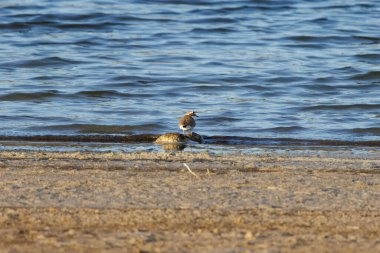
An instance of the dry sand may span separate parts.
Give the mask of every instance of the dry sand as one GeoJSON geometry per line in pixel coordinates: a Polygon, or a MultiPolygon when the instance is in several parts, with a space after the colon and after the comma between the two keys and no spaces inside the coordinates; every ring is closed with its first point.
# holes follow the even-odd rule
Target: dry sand
{"type": "Polygon", "coordinates": [[[380,159],[287,156],[275,155],[219,155],[183,153],[142,153],[124,154],[120,153],[50,152],[18,152],[2,151],[0,155],[0,252],[216,252],[380,252],[380,159]],[[183,163],[187,164],[198,177],[187,171],[183,163]]]}

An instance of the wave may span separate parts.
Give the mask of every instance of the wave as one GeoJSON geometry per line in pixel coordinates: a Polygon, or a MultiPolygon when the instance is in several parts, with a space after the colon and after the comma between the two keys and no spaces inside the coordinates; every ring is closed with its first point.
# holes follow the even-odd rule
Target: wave
{"type": "Polygon", "coordinates": [[[302,35],[298,35],[296,36],[291,36],[283,38],[286,39],[299,42],[319,42],[317,43],[324,42],[339,42],[346,41],[350,38],[346,36],[318,36],[302,35]]]}
{"type": "Polygon", "coordinates": [[[307,129],[299,126],[289,126],[287,127],[280,127],[266,128],[258,130],[261,132],[265,132],[282,133],[286,133],[297,132],[302,131],[307,129]]]}
{"type": "Polygon", "coordinates": [[[111,90],[105,90],[81,91],[74,93],[61,93],[57,91],[53,90],[54,91],[39,91],[27,93],[25,92],[18,92],[0,95],[0,101],[39,101],[57,98],[66,99],[70,100],[75,99],[79,97],[86,98],[102,98],[106,99],[121,98],[148,98],[156,96],[150,93],[127,93],[119,92],[111,90]]]}
{"type": "Polygon", "coordinates": [[[14,101],[33,100],[43,100],[59,96],[59,93],[56,91],[48,91],[44,92],[40,92],[26,93],[19,92],[2,95],[0,95],[0,100],[3,101],[14,101]]]}
{"type": "Polygon", "coordinates": [[[75,93],[75,95],[89,97],[102,98],[121,97],[128,97],[128,95],[127,93],[123,93],[111,90],[96,90],[92,91],[82,91],[75,93]]]}
{"type": "Polygon", "coordinates": [[[370,128],[357,128],[350,130],[354,133],[359,134],[364,134],[375,135],[379,136],[380,134],[380,128],[378,127],[372,127],[370,128]]]}
{"type": "Polygon", "coordinates": [[[350,78],[350,79],[354,80],[369,81],[374,81],[372,80],[380,81],[380,71],[369,71],[369,72],[362,74],[355,75],[350,78]]]}
{"type": "Polygon", "coordinates": [[[86,124],[66,124],[64,125],[54,125],[46,126],[30,127],[29,130],[46,131],[58,131],[63,132],[67,131],[76,133],[87,134],[131,134],[150,131],[151,132],[155,131],[158,129],[162,129],[163,126],[159,124],[152,124],[130,125],[108,125],[86,124]]]}
{"type": "Polygon", "coordinates": [[[206,18],[196,19],[186,20],[185,23],[198,24],[231,24],[239,22],[235,19],[231,18],[213,17],[214,18],[206,18]]]}
{"type": "Polygon", "coordinates": [[[371,110],[380,109],[380,104],[349,104],[341,105],[337,104],[334,104],[330,105],[320,105],[312,106],[302,107],[298,110],[305,111],[315,111],[334,110],[371,110]]]}
{"type": "Polygon", "coordinates": [[[46,67],[59,66],[64,65],[79,64],[83,63],[82,61],[78,61],[70,59],[58,57],[46,57],[42,58],[34,59],[27,60],[15,61],[3,63],[0,66],[1,67],[9,68],[13,67],[24,68],[31,68],[46,67]]]}
{"type": "Polygon", "coordinates": [[[379,62],[380,60],[380,54],[358,54],[356,55],[355,56],[355,57],[361,60],[364,60],[370,62],[379,62]]]}
{"type": "Polygon", "coordinates": [[[73,23],[75,22],[70,23],[66,22],[67,23],[63,23],[52,21],[37,21],[33,22],[16,22],[4,23],[0,24],[0,29],[6,30],[10,30],[15,29],[15,30],[22,29],[30,29],[38,27],[51,27],[59,29],[93,29],[95,30],[100,29],[104,29],[112,26],[116,26],[125,25],[125,23],[119,22],[105,22],[83,23],[73,23]]]}
{"type": "Polygon", "coordinates": [[[237,30],[233,28],[221,27],[219,28],[195,28],[190,31],[192,33],[199,33],[203,34],[214,33],[228,33],[237,32],[237,30]]]}

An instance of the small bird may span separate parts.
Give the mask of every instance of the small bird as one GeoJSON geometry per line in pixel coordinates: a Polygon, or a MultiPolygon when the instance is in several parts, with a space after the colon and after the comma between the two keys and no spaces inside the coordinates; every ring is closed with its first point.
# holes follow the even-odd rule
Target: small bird
{"type": "Polygon", "coordinates": [[[179,120],[179,124],[178,125],[181,130],[183,130],[183,134],[185,134],[185,131],[190,131],[191,135],[192,134],[192,130],[196,125],[196,123],[193,117],[193,116],[198,117],[194,111],[189,111],[191,112],[188,112],[179,120]]]}

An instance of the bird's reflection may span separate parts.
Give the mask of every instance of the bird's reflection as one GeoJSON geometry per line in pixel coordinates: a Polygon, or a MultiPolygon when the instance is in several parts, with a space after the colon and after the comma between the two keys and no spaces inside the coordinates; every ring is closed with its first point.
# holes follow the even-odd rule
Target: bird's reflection
{"type": "Polygon", "coordinates": [[[187,146],[186,144],[180,143],[168,143],[166,144],[160,144],[162,148],[166,151],[180,151],[184,150],[187,146]]]}

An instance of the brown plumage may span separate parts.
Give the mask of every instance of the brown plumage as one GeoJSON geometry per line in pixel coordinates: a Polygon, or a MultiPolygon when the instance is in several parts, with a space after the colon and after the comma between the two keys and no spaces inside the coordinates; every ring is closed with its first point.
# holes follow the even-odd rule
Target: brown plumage
{"type": "Polygon", "coordinates": [[[193,116],[198,117],[194,111],[189,111],[191,112],[187,112],[179,121],[179,123],[178,125],[181,130],[183,130],[183,133],[185,133],[185,131],[190,131],[190,133],[192,133],[192,129],[196,126],[196,123],[193,117],[193,116]]]}

